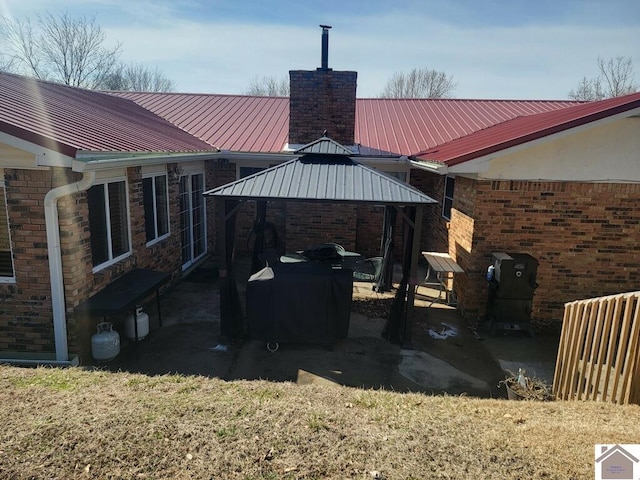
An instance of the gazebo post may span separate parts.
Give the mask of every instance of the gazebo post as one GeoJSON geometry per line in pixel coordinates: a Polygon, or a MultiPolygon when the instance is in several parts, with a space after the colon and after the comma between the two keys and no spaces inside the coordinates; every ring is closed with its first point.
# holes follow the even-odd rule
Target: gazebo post
{"type": "Polygon", "coordinates": [[[415,317],[415,307],[414,303],[416,290],[418,284],[417,269],[420,252],[420,242],[423,207],[422,205],[418,205],[411,209],[413,219],[412,232],[413,236],[411,244],[411,258],[407,299],[406,320],[404,323],[403,348],[413,348],[412,341],[412,333],[415,317]]]}

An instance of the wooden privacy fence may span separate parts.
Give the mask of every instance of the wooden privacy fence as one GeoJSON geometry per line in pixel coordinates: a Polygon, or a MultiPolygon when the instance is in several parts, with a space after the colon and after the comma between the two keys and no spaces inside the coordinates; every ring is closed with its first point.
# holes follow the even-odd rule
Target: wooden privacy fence
{"type": "Polygon", "coordinates": [[[640,291],[576,301],[565,304],[563,324],[555,371],[553,389],[556,399],[563,400],[599,400],[622,404],[634,403],[640,405],[640,291]]]}

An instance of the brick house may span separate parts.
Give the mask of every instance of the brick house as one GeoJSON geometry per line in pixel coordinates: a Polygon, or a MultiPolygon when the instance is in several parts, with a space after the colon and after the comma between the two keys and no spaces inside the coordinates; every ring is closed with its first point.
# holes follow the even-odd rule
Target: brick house
{"type": "MultiPolygon", "coordinates": [[[[0,167],[3,173],[0,229],[0,358],[51,358],[64,363],[75,355],[86,355],[96,319],[75,317],[74,307],[135,266],[169,272],[175,282],[215,249],[215,205],[198,193],[290,159],[297,148],[327,133],[358,155],[361,162],[411,183],[443,204],[427,211],[422,238],[422,250],[448,251],[467,272],[457,278],[455,288],[462,310],[481,313],[484,307],[483,275],[492,251],[523,251],[540,259],[539,287],[534,304],[534,317],[560,319],[563,302],[585,297],[640,288],[638,250],[639,219],[636,206],[640,197],[636,126],[640,105],[639,94],[588,104],[557,101],[525,101],[356,99],[357,74],[322,68],[309,72],[291,71],[291,98],[165,93],[100,93],[0,73],[0,167]]],[[[311,209],[290,204],[270,206],[271,219],[283,232],[290,251],[306,246],[311,241],[338,240],[347,248],[368,255],[378,254],[383,210],[374,206],[337,207],[319,204],[311,209]],[[320,230],[320,237],[308,237],[310,229],[320,230]]],[[[239,225],[237,246],[242,246],[251,229],[253,212],[247,210],[239,225]]]]}
{"type": "Polygon", "coordinates": [[[545,320],[561,320],[564,302],[640,289],[640,157],[640,140],[637,135],[640,109],[640,93],[620,97],[514,119],[422,152],[415,157],[420,172],[412,173],[412,183],[433,197],[444,199],[441,216],[425,221],[431,229],[429,248],[450,253],[465,270],[455,288],[461,308],[481,314],[484,310],[486,292],[483,279],[494,251],[520,252],[532,255],[539,261],[537,281],[539,285],[533,304],[533,318],[545,320]]]}
{"type": "Polygon", "coordinates": [[[88,354],[89,337],[95,330],[95,319],[76,317],[73,308],[119,276],[135,267],[168,271],[176,278],[213,248],[213,238],[205,217],[205,200],[199,193],[217,176],[224,177],[224,167],[212,160],[218,150],[129,101],[106,95],[2,73],[0,77],[0,165],[2,172],[0,208],[0,357],[4,359],[69,361],[76,354],[88,354]]]}

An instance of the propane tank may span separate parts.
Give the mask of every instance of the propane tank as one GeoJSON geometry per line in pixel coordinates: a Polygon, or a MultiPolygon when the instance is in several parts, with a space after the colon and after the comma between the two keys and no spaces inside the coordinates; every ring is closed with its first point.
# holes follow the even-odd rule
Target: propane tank
{"type": "Polygon", "coordinates": [[[97,331],[91,338],[91,343],[92,355],[95,360],[102,361],[107,361],[116,357],[120,351],[120,337],[118,333],[112,329],[112,324],[108,322],[102,322],[97,325],[97,331]]]}
{"type": "MultiPolygon", "coordinates": [[[[143,306],[136,306],[137,327],[138,333],[138,340],[142,340],[148,335],[149,331],[149,315],[143,311],[143,306]]],[[[134,318],[134,314],[132,313],[127,316],[125,323],[125,334],[128,339],[132,340],[136,339],[135,331],[134,318]]]]}
{"type": "Polygon", "coordinates": [[[486,276],[486,280],[488,281],[492,281],[494,277],[495,273],[495,267],[494,265],[490,265],[487,270],[486,276]]]}

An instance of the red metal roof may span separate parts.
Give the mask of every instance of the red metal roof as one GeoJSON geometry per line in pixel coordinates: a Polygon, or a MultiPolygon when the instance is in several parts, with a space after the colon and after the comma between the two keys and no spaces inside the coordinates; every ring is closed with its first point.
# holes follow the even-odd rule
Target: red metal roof
{"type": "MultiPolygon", "coordinates": [[[[16,75],[0,73],[0,130],[74,156],[77,150],[125,152],[178,152],[211,151],[216,147],[228,151],[272,153],[282,151],[288,140],[289,99],[285,97],[262,97],[231,95],[121,92],[103,93],[39,81],[16,75]]],[[[465,161],[463,155],[473,155],[488,148],[505,148],[508,142],[530,134],[544,135],[572,120],[571,114],[585,121],[597,114],[597,108],[604,108],[603,116],[609,108],[566,101],[470,100],[444,99],[357,99],[355,139],[361,155],[412,155],[429,152],[426,158],[447,161],[465,161]]]]}
{"type": "Polygon", "coordinates": [[[425,150],[522,115],[529,115],[564,108],[577,102],[558,101],[467,100],[447,99],[363,99],[357,101],[356,116],[356,141],[363,146],[378,150],[408,155],[425,150]]]}
{"type": "Polygon", "coordinates": [[[416,155],[419,159],[440,162],[451,166],[553,134],[634,109],[640,108],[640,92],[632,94],[590,103],[580,104],[554,111],[519,117],[438,146],[416,155]]]}
{"type": "Polygon", "coordinates": [[[188,134],[157,115],[128,100],[98,92],[71,87],[6,73],[0,73],[0,130],[20,138],[74,157],[78,150],[118,152],[181,152],[214,151],[214,147],[188,134]]]}
{"type": "MultiPolygon", "coordinates": [[[[361,155],[410,155],[519,116],[559,109],[578,104],[570,101],[533,101],[426,99],[357,99],[356,104],[355,142],[360,144],[361,155]]],[[[224,150],[247,152],[281,152],[288,141],[289,107],[287,98],[200,94],[116,92],[119,96],[131,99],[203,140],[224,150]]]]}
{"type": "Polygon", "coordinates": [[[186,131],[210,144],[215,145],[222,150],[242,152],[281,152],[286,144],[288,136],[289,102],[288,97],[267,97],[205,94],[114,92],[119,96],[133,100],[143,107],[161,116],[186,131]]]}

